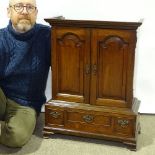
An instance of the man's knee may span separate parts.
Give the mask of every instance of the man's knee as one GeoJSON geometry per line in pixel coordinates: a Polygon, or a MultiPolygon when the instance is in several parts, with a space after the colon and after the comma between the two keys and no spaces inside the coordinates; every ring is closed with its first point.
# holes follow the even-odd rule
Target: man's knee
{"type": "Polygon", "coordinates": [[[32,135],[32,133],[24,132],[23,134],[22,130],[16,130],[13,134],[12,139],[13,143],[12,141],[13,147],[21,147],[28,142],[28,141],[32,135]]]}
{"type": "Polygon", "coordinates": [[[8,141],[5,141],[5,145],[9,146],[10,147],[21,147],[27,143],[31,137],[32,135],[32,133],[24,131],[23,130],[19,128],[20,129],[8,129],[6,133],[6,140],[8,141]]]}
{"type": "Polygon", "coordinates": [[[21,147],[28,142],[29,138],[30,139],[35,128],[36,120],[36,114],[35,110],[31,108],[18,105],[14,105],[10,100],[10,104],[8,104],[7,110],[6,119],[2,126],[2,132],[0,138],[0,143],[12,147],[21,147]]]}
{"type": "Polygon", "coordinates": [[[8,125],[10,124],[4,123],[3,123],[1,136],[0,137],[0,143],[9,147],[21,147],[27,143],[31,137],[33,132],[33,130],[29,131],[31,130],[28,130],[25,128],[21,126],[19,126],[13,127],[8,125]]]}

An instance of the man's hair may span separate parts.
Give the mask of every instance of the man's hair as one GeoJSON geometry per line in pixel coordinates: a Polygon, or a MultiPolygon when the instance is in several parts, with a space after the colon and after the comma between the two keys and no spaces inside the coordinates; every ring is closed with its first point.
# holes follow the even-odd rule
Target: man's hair
{"type": "MultiPolygon", "coordinates": [[[[12,5],[13,4],[15,0],[9,0],[9,5],[12,5]]],[[[35,5],[36,5],[36,0],[33,0],[35,5]]]]}

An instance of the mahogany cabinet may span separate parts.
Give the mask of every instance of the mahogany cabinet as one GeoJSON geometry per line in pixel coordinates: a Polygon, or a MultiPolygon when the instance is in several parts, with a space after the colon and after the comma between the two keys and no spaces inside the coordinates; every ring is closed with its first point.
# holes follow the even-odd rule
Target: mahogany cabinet
{"type": "Polygon", "coordinates": [[[48,138],[50,134],[56,133],[60,133],[86,137],[99,138],[122,142],[133,149],[136,149],[137,136],[140,131],[140,127],[138,119],[138,110],[139,100],[136,99],[133,94],[133,83],[134,61],[136,42],[136,30],[142,24],[137,22],[115,22],[101,21],[53,19],[45,19],[52,26],[51,30],[52,34],[51,40],[52,46],[52,55],[51,59],[52,73],[52,99],[45,104],[45,126],[43,130],[43,134],[45,138],[48,138]]]}

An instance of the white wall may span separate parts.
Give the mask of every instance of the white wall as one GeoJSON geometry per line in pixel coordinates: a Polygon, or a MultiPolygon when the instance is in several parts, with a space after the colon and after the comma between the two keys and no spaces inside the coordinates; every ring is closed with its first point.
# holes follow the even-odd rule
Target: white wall
{"type": "MultiPolygon", "coordinates": [[[[155,73],[155,69],[153,69],[155,65],[155,45],[154,41],[155,31],[155,20],[154,16],[155,12],[155,0],[116,0],[118,1],[110,0],[68,0],[62,1],[58,0],[54,1],[48,0],[37,0],[39,12],[38,15],[38,22],[46,24],[43,19],[59,15],[63,15],[65,18],[72,19],[87,19],[91,20],[122,21],[130,21],[135,22],[143,20],[143,24],[138,30],[137,38],[138,37],[136,52],[135,67],[134,93],[136,97],[141,100],[141,105],[139,111],[143,113],[155,113],[155,102],[154,98],[155,92],[155,79],[154,81],[155,73]]],[[[6,8],[8,1],[0,0],[0,28],[7,26],[8,20],[6,14],[6,8]]],[[[50,85],[50,77],[48,80],[48,87],[46,92],[48,99],[51,97],[50,85]]]]}

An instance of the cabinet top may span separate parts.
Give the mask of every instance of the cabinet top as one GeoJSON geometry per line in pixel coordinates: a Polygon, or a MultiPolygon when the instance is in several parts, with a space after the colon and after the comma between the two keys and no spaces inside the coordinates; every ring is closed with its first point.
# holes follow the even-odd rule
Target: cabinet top
{"type": "Polygon", "coordinates": [[[76,27],[89,28],[99,28],[116,29],[120,29],[135,30],[143,23],[139,22],[124,22],[108,21],[103,21],[87,20],[76,20],[62,19],[50,18],[46,18],[45,21],[49,23],[52,26],[69,27],[74,27],[72,26],[76,27]]]}

